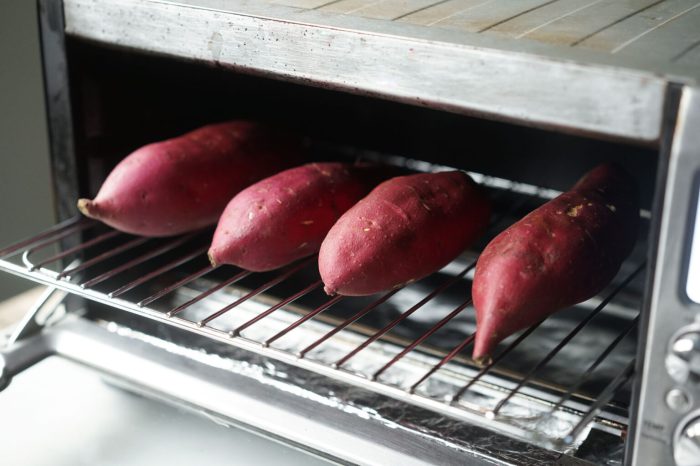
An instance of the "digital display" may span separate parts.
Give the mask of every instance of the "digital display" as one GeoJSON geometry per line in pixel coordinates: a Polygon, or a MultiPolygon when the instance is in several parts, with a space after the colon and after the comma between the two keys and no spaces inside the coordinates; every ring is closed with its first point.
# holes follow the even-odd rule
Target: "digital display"
{"type": "Polygon", "coordinates": [[[689,298],[696,303],[700,303],[700,193],[699,193],[695,216],[695,219],[693,231],[691,251],[686,291],[689,298]]]}

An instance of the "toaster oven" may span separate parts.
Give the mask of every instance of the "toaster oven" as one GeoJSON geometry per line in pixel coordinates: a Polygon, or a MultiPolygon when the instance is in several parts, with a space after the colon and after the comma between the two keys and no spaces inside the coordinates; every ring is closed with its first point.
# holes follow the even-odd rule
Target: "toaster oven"
{"type": "Polygon", "coordinates": [[[30,310],[1,353],[0,385],[10,391],[12,377],[48,356],[61,356],[85,365],[135,391],[268,436],[336,462],[356,464],[700,464],[700,134],[700,27],[700,3],[681,1],[266,0],[38,0],[57,225],[0,250],[0,269],[47,286],[42,299],[30,310]],[[162,240],[129,236],[77,215],[76,199],[94,194],[111,168],[134,148],[211,122],[246,117],[282,125],[303,135],[312,160],[374,160],[422,171],[464,169],[487,189],[496,208],[486,238],[437,273],[399,289],[366,298],[326,297],[313,257],[273,272],[253,273],[230,266],[211,267],[206,256],[211,230],[162,240]],[[491,237],[572,184],[583,172],[603,161],[617,161],[635,176],[641,186],[641,235],[613,283],[598,296],[550,317],[502,342],[488,365],[478,366],[469,357],[476,326],[469,290],[477,256],[491,237]]]}

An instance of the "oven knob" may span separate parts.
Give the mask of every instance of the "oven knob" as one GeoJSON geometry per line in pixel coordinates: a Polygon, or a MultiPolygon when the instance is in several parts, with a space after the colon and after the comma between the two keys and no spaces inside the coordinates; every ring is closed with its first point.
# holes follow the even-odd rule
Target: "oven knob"
{"type": "Polygon", "coordinates": [[[700,466],[700,417],[695,417],[680,430],[674,442],[674,457],[677,466],[700,466]]]}
{"type": "Polygon", "coordinates": [[[667,370],[671,378],[680,384],[687,383],[696,384],[700,384],[700,331],[694,330],[690,330],[686,332],[683,332],[673,340],[665,362],[667,370]]]}
{"type": "Polygon", "coordinates": [[[666,402],[667,406],[673,410],[678,412],[682,412],[686,411],[690,408],[691,404],[691,400],[687,394],[682,390],[677,388],[673,388],[667,392],[666,398],[666,402]]]}

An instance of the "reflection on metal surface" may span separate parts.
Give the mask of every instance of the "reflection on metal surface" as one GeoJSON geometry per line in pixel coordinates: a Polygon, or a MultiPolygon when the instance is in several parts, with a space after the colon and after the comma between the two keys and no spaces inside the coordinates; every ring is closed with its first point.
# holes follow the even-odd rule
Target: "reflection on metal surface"
{"type": "Polygon", "coordinates": [[[700,192],[696,198],[697,205],[697,209],[695,213],[695,222],[692,230],[691,249],[688,272],[688,276],[686,284],[686,292],[689,298],[700,305],[700,192]]]}
{"type": "Polygon", "coordinates": [[[690,420],[682,424],[674,443],[674,457],[677,466],[700,466],[700,417],[692,415],[690,420]]]}

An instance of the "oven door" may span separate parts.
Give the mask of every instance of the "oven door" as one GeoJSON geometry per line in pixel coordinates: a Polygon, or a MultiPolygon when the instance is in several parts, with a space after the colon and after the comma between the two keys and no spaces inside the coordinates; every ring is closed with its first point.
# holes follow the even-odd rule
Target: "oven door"
{"type": "Polygon", "coordinates": [[[126,323],[66,314],[60,292],[49,289],[7,339],[22,338],[1,354],[5,389],[0,399],[6,421],[0,430],[16,440],[3,453],[14,464],[152,464],[166,461],[170,464],[194,464],[204,453],[211,464],[249,463],[278,464],[319,464],[332,463],[377,465],[476,464],[497,460],[502,464],[591,464],[569,456],[539,448],[427,410],[267,358],[257,356],[184,333],[155,328],[133,328],[126,323]],[[7,377],[31,366],[36,366],[11,380],[7,377]]]}
{"type": "MultiPolygon", "coordinates": [[[[136,386],[105,372],[99,373],[64,358],[50,357],[14,380],[0,398],[3,421],[0,425],[0,435],[3,439],[3,460],[4,464],[71,466],[81,465],[168,464],[173,466],[198,464],[205,458],[208,465],[253,464],[318,465],[329,464],[329,460],[260,435],[260,431],[182,404],[173,405],[163,396],[155,397],[136,386]]],[[[88,346],[85,351],[94,350],[88,346]]]]}

